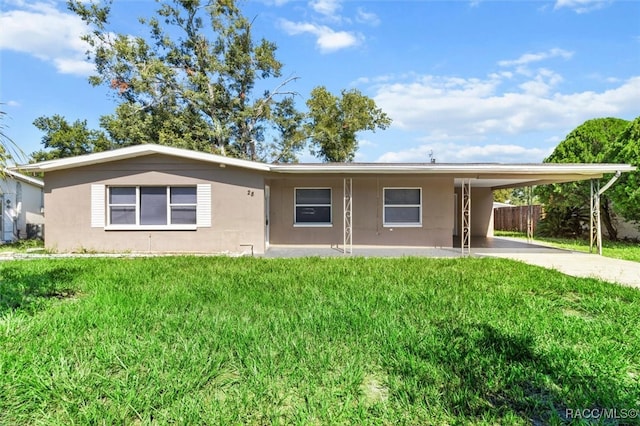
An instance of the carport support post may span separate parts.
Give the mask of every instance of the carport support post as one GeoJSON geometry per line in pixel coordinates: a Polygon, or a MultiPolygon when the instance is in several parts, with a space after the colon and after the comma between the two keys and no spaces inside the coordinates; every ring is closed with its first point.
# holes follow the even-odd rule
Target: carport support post
{"type": "Polygon", "coordinates": [[[601,231],[600,202],[600,183],[598,179],[591,179],[590,215],[590,253],[593,252],[594,246],[595,245],[599,255],[602,255],[602,246],[601,242],[602,238],[601,231]]]}
{"type": "Polygon", "coordinates": [[[524,188],[527,200],[528,209],[527,210],[527,243],[531,243],[533,239],[534,228],[533,217],[533,186],[528,186],[524,188]]]}
{"type": "Polygon", "coordinates": [[[352,178],[344,178],[343,183],[343,193],[344,197],[343,202],[343,229],[344,233],[343,238],[343,254],[352,254],[352,178]]]}
{"type": "Polygon", "coordinates": [[[462,208],[461,212],[462,220],[461,245],[461,251],[462,255],[470,255],[471,227],[471,179],[465,179],[462,180],[461,196],[462,200],[462,208]]]}

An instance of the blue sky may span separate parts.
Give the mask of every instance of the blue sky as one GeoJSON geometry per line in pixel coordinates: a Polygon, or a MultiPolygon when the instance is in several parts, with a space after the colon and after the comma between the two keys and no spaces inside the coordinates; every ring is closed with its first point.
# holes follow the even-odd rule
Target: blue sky
{"type": "MultiPolygon", "coordinates": [[[[253,0],[238,3],[246,17],[254,18],[254,39],[265,38],[278,45],[277,58],[284,64],[283,78],[295,76],[300,78],[288,88],[299,93],[298,104],[302,109],[312,88],[321,84],[337,95],[342,89],[357,89],[374,100],[394,121],[389,130],[359,134],[360,148],[355,161],[413,162],[428,161],[431,152],[438,162],[540,162],[573,129],[588,119],[609,116],[630,119],[640,116],[640,2],[603,0],[507,1],[449,1],[253,0]]],[[[2,0],[0,19],[0,103],[7,115],[5,132],[28,154],[41,148],[41,133],[31,124],[38,116],[59,114],[71,121],[85,118],[93,129],[98,127],[98,117],[113,112],[117,103],[107,87],[93,87],[86,81],[93,68],[85,59],[85,47],[79,38],[87,27],[59,1],[2,0]]],[[[152,14],[157,5],[151,0],[114,0],[112,21],[116,32],[141,35],[143,30],[135,18],[152,14]]],[[[306,153],[300,160],[313,160],[306,153]]]]}

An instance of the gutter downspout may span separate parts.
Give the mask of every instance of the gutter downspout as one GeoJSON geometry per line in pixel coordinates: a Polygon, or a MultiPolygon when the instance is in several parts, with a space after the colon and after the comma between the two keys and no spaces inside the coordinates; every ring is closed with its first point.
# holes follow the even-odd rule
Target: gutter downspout
{"type": "Polygon", "coordinates": [[[595,243],[599,255],[602,255],[602,237],[601,226],[600,203],[600,196],[616,182],[621,175],[621,171],[619,169],[612,178],[601,188],[599,186],[599,182],[594,179],[591,180],[590,227],[590,253],[593,252],[593,247],[595,243]]]}

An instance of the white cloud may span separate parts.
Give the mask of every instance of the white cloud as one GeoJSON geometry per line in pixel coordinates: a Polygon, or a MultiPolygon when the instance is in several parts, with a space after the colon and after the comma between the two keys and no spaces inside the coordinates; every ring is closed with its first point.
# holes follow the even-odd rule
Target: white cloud
{"type": "Polygon", "coordinates": [[[546,60],[551,58],[560,57],[564,59],[569,59],[573,56],[573,52],[567,51],[563,49],[558,48],[554,48],[544,52],[532,53],[528,53],[521,56],[517,59],[513,60],[503,60],[498,62],[498,66],[499,65],[503,67],[520,66],[527,65],[531,63],[546,60]]]}
{"type": "Polygon", "coordinates": [[[465,163],[482,162],[527,163],[540,162],[552,152],[553,147],[545,149],[537,148],[531,148],[510,144],[493,144],[479,145],[448,143],[430,143],[406,150],[386,153],[378,158],[377,162],[429,162],[432,155],[440,163],[465,163]]]}
{"type": "Polygon", "coordinates": [[[376,26],[380,24],[380,18],[374,13],[368,12],[362,8],[357,8],[356,20],[357,22],[373,26],[376,26]]]}
{"type": "Polygon", "coordinates": [[[323,15],[331,17],[335,15],[337,11],[341,9],[341,5],[339,0],[312,0],[309,4],[314,11],[323,15]]]}
{"type": "Polygon", "coordinates": [[[586,13],[595,10],[600,9],[606,6],[612,2],[612,0],[557,0],[555,4],[554,9],[567,8],[573,9],[577,13],[586,13]]]}
{"type": "Polygon", "coordinates": [[[356,34],[344,31],[335,31],[327,26],[310,23],[298,23],[285,20],[281,20],[280,23],[282,28],[290,35],[295,35],[307,33],[314,35],[316,38],[316,44],[321,51],[325,53],[331,52],[355,46],[361,43],[362,39],[361,35],[356,34]]]}
{"type": "MultiPolygon", "coordinates": [[[[421,134],[423,141],[431,144],[416,149],[428,152],[436,144],[454,144],[442,145],[451,161],[465,161],[471,153],[476,160],[484,158],[483,152],[492,154],[486,158],[498,159],[502,151],[513,159],[530,157],[540,161],[546,152],[534,151],[518,151],[513,147],[506,149],[495,141],[516,139],[533,134],[564,134],[590,118],[613,116],[619,117],[638,116],[637,95],[640,91],[640,76],[633,77],[617,84],[609,90],[562,93],[557,87],[562,80],[562,76],[548,69],[539,69],[530,77],[492,74],[483,79],[424,75],[405,80],[381,83],[374,87],[374,99],[377,105],[393,119],[392,128],[421,134]],[[510,90],[503,89],[508,81],[510,90]]],[[[410,150],[382,155],[381,161],[396,161],[416,158],[417,153],[410,150]]]]}
{"type": "Polygon", "coordinates": [[[14,2],[19,8],[6,11],[0,16],[0,49],[11,50],[28,54],[53,64],[60,73],[84,76],[89,75],[93,70],[93,66],[86,61],[85,56],[88,46],[80,38],[87,30],[86,25],[78,16],[57,10],[54,3],[36,2],[38,3],[14,2]]]}

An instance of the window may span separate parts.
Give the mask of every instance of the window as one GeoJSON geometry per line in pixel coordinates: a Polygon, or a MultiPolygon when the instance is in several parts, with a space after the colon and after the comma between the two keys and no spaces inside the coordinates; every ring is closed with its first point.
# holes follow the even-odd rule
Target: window
{"type": "Polygon", "coordinates": [[[106,187],[102,185],[92,185],[92,227],[106,227],[112,229],[194,229],[198,226],[211,226],[211,192],[209,184],[200,184],[192,186],[120,186],[106,187]],[[103,217],[106,209],[106,221],[99,216],[103,217]],[[106,207],[105,204],[105,191],[106,193],[106,207]]]}
{"type": "Polygon", "coordinates": [[[384,204],[383,209],[383,224],[386,226],[421,226],[421,188],[384,188],[383,191],[384,204]]]}
{"type": "Polygon", "coordinates": [[[195,187],[172,187],[170,190],[170,203],[169,205],[171,214],[170,219],[172,224],[195,224],[197,220],[196,214],[197,200],[195,187]]]}
{"type": "Polygon", "coordinates": [[[331,226],[332,221],[331,202],[331,188],[295,188],[295,225],[302,226],[331,226]]]}

